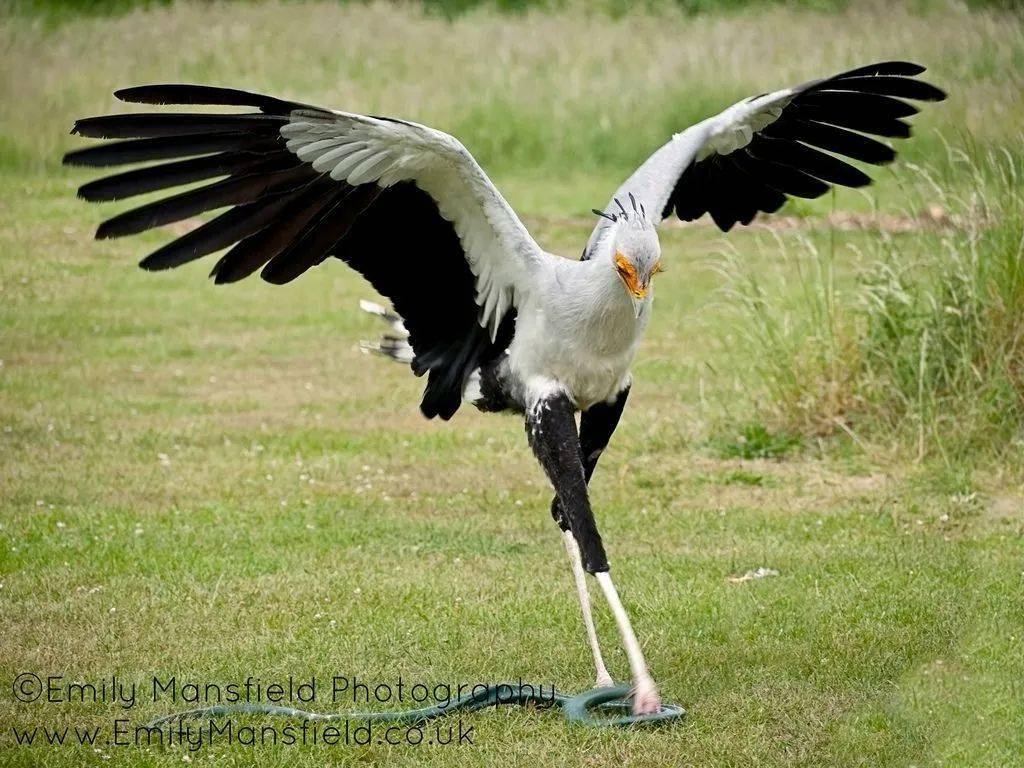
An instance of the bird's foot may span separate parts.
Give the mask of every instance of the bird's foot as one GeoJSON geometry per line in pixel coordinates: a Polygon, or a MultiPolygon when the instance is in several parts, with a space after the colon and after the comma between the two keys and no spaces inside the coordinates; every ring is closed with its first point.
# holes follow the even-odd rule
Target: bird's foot
{"type": "Polygon", "coordinates": [[[602,673],[598,673],[596,680],[595,687],[599,688],[608,687],[614,687],[614,682],[610,675],[606,671],[602,673]]]}
{"type": "Polygon", "coordinates": [[[644,678],[638,679],[634,687],[632,711],[634,715],[644,715],[653,714],[659,712],[661,708],[661,698],[654,682],[649,676],[644,678]]]}

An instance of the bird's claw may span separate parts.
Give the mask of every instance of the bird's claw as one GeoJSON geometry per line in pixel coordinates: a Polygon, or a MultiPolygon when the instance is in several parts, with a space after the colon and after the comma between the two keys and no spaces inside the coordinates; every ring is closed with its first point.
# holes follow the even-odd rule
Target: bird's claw
{"type": "Polygon", "coordinates": [[[632,711],[634,715],[642,715],[655,714],[661,710],[661,698],[652,679],[651,678],[638,680],[634,688],[632,711]]]}

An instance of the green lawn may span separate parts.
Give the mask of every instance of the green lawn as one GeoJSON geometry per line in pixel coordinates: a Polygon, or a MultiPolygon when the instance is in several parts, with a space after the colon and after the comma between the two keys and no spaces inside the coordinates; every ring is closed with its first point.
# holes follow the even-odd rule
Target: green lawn
{"type": "MultiPolygon", "coordinates": [[[[111,210],[76,201],[73,190],[90,175],[58,166],[72,118],[109,109],[114,86],[153,80],[203,80],[435,122],[464,137],[546,247],[574,257],[594,222],[585,215],[662,138],[738,97],[879,56],[924,59],[951,101],[926,109],[906,153],[914,163],[945,169],[944,141],[999,149],[1020,131],[1023,46],[1016,17],[937,7],[924,16],[875,4],[832,15],[766,8],[719,16],[631,14],[615,19],[576,10],[506,16],[482,10],[449,22],[398,7],[271,4],[178,5],[54,26],[12,16],[0,31],[6,77],[0,88],[0,648],[0,763],[14,766],[363,764],[965,766],[1024,766],[1024,486],[1019,465],[915,462],[914,451],[875,440],[807,439],[772,459],[745,460],[735,426],[756,418],[759,393],[736,334],[717,254],[734,247],[752,270],[777,273],[803,234],[845,249],[881,236],[877,230],[831,231],[821,214],[834,210],[902,213],[907,200],[896,181],[908,166],[881,171],[874,198],[847,193],[792,211],[812,228],[720,233],[704,225],[664,230],[665,273],[626,415],[593,481],[593,499],[617,582],[665,697],[689,709],[685,721],[656,731],[595,730],[568,726],[557,714],[508,708],[466,716],[473,745],[151,748],[15,746],[11,728],[102,726],[105,739],[117,717],[139,723],[182,706],[144,701],[126,712],[116,704],[16,704],[9,686],[21,671],[91,682],[115,675],[141,685],[154,676],[204,683],[354,677],[366,682],[452,684],[522,678],[572,692],[591,686],[593,673],[568,564],[547,507],[551,492],[528,450],[519,419],[461,411],[452,424],[425,422],[416,409],[422,383],[401,367],[360,354],[357,343],[380,330],[356,305],[371,292],[336,261],[281,289],[254,280],[219,289],[205,279],[210,260],[171,273],[148,274],[132,266],[167,235],[95,243],[91,231],[111,210]],[[763,566],[779,575],[735,584],[730,578],[763,566]]],[[[628,670],[610,615],[598,601],[597,624],[613,674],[624,680],[628,670]]]]}

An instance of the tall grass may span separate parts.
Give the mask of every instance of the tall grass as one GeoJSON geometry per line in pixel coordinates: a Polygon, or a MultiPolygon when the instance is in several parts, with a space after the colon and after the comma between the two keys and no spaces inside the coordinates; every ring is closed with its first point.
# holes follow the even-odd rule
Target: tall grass
{"type": "Polygon", "coordinates": [[[0,28],[0,105],[0,165],[23,171],[54,171],[61,153],[74,143],[66,134],[74,117],[122,108],[109,94],[117,87],[144,82],[186,81],[238,86],[346,109],[406,117],[435,125],[458,135],[491,173],[507,177],[533,171],[553,185],[568,177],[595,179],[601,195],[581,195],[576,212],[601,204],[609,190],[673,133],[750,94],[884,58],[909,58],[930,65],[929,78],[952,93],[951,101],[915,120],[922,136],[902,149],[919,160],[935,152],[931,129],[970,131],[981,142],[1003,140],[1024,115],[1011,96],[1024,88],[1024,42],[1016,16],[943,4],[896,4],[871,0],[854,3],[832,15],[762,3],[743,13],[689,15],[672,4],[646,4],[615,13],[583,3],[558,4],[554,10],[506,14],[486,5],[449,20],[415,4],[269,1],[257,4],[180,2],[138,8],[113,17],[82,16],[56,27],[33,15],[9,14],[0,28]]]}
{"type": "Polygon", "coordinates": [[[734,256],[726,257],[723,267],[744,331],[746,355],[756,348],[754,390],[766,396],[761,410],[780,428],[815,435],[845,432],[864,444],[894,441],[911,447],[918,458],[937,457],[956,462],[977,453],[1022,454],[1024,442],[1024,156],[1018,143],[1012,150],[990,151],[979,157],[952,149],[942,178],[922,168],[911,168],[916,179],[906,184],[907,214],[898,233],[880,231],[846,249],[837,249],[834,238],[799,237],[796,246],[778,241],[777,250],[786,256],[800,288],[795,299],[776,289],[734,256]],[[847,280],[842,273],[850,262],[853,274],[847,280]]]}

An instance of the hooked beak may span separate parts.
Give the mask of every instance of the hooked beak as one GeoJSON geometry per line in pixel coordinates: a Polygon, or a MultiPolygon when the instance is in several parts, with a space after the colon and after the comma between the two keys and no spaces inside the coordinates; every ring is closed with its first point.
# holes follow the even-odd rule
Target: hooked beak
{"type": "Polygon", "coordinates": [[[632,298],[633,306],[636,318],[639,318],[643,310],[644,304],[644,297],[638,297],[634,295],[632,298]]]}

